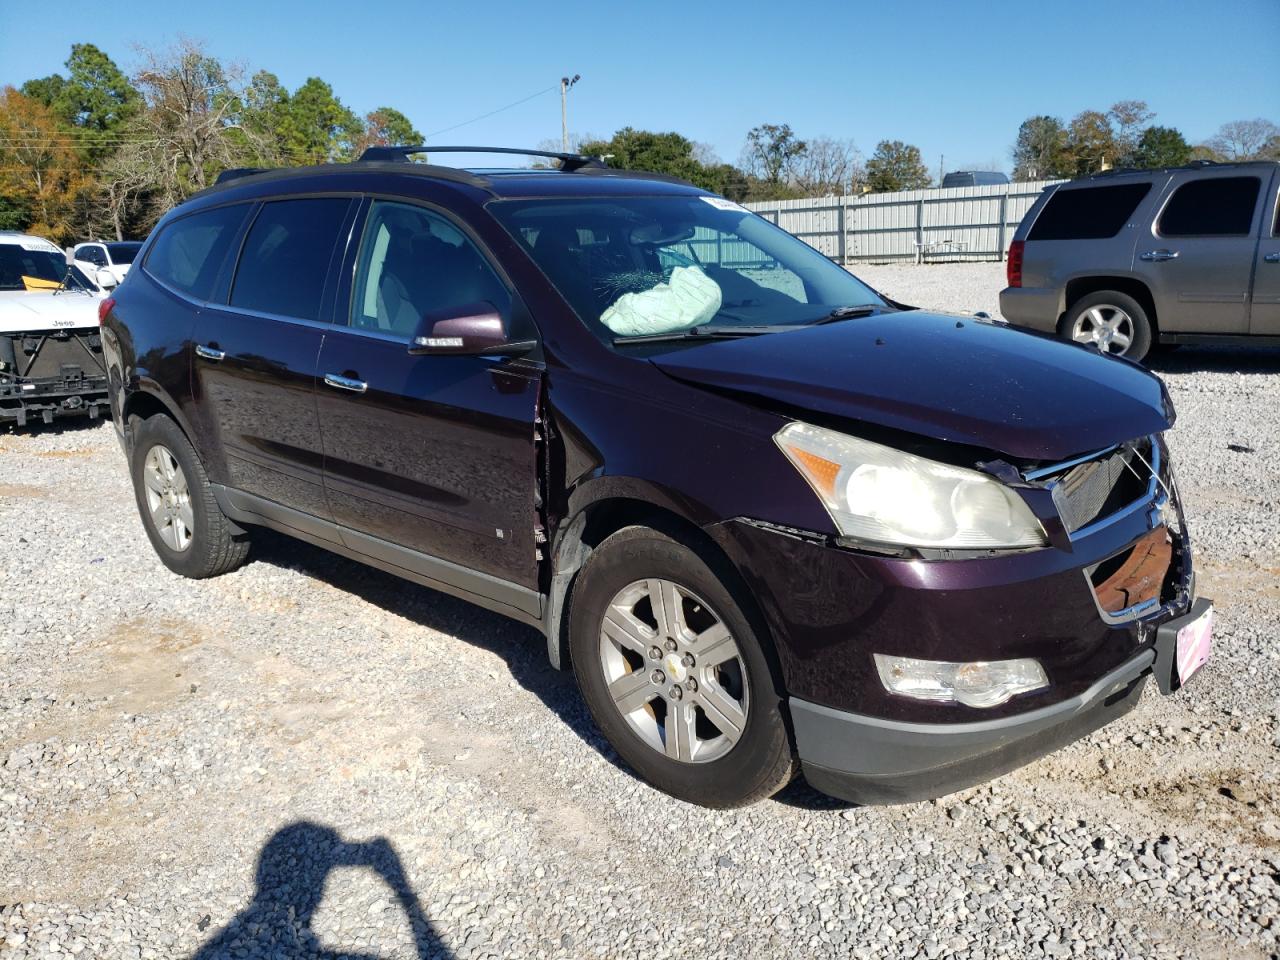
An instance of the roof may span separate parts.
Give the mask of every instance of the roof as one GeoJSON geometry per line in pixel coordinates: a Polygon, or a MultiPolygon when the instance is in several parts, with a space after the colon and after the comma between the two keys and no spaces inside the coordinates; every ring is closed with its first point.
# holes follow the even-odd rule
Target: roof
{"type": "Polygon", "coordinates": [[[1242,168],[1273,167],[1280,165],[1280,161],[1264,160],[1221,162],[1204,160],[1192,162],[1184,165],[1148,169],[1134,168],[1119,168],[1097,172],[1077,179],[1082,180],[1103,179],[1124,176],[1143,176],[1188,171],[1204,171],[1242,168]]]}
{"type": "Polygon", "coordinates": [[[598,159],[576,155],[502,148],[433,146],[429,147],[371,147],[359,160],[348,163],[269,169],[245,168],[223,171],[216,185],[196,195],[202,197],[243,185],[307,178],[381,174],[392,174],[469,186],[497,198],[574,196],[661,195],[699,195],[708,192],[675,177],[644,171],[630,171],[607,167],[598,159]],[[541,168],[487,168],[465,169],[426,163],[408,162],[408,156],[429,151],[433,153],[451,152],[516,154],[554,158],[561,166],[541,168]]]}

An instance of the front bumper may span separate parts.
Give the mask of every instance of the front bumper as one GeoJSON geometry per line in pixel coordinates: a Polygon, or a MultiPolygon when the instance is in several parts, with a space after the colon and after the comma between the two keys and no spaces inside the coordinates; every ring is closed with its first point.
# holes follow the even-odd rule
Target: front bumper
{"type": "Polygon", "coordinates": [[[70,379],[18,380],[0,383],[0,422],[13,421],[19,428],[36,419],[49,424],[55,417],[84,414],[95,420],[108,405],[106,376],[70,379]]]}
{"type": "Polygon", "coordinates": [[[1156,646],[1142,650],[1078,695],[1037,710],[998,719],[954,724],[922,724],[897,722],[840,711],[792,698],[789,704],[804,775],[813,787],[833,796],[864,804],[910,802],[942,796],[1001,775],[1083,737],[1129,712],[1136,705],[1149,678],[1154,674],[1163,693],[1175,688],[1171,650],[1179,628],[1202,615],[1209,601],[1198,600],[1188,614],[1160,625],[1156,646]]]}

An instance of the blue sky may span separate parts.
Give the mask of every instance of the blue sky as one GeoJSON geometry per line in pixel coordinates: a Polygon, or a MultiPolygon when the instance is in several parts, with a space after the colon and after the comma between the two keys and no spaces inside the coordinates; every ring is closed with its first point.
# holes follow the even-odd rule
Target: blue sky
{"type": "Polygon", "coordinates": [[[762,122],[789,122],[799,135],[852,138],[866,155],[881,138],[917,143],[932,169],[944,153],[948,170],[995,161],[1004,168],[1019,122],[1036,112],[1063,116],[1130,98],[1147,100],[1160,122],[1179,127],[1193,141],[1205,139],[1224,121],[1264,116],[1280,124],[1280,0],[1169,0],[1154,4],[1084,0],[1048,8],[1034,2],[741,2],[733,4],[588,2],[441,4],[400,0],[175,3],[171,0],[125,0],[112,4],[41,5],[37,24],[18,25],[37,9],[23,0],[0,0],[0,86],[61,70],[72,42],[95,42],[126,68],[136,61],[135,45],[161,46],[182,35],[200,39],[220,58],[275,72],[291,89],[313,74],[330,81],[343,101],[361,113],[383,104],[402,109],[425,134],[452,126],[546,89],[528,102],[435,138],[435,142],[531,145],[559,136],[558,78],[565,73],[583,75],[570,97],[570,130],[606,136],[621,126],[676,130],[736,162],[747,129],[762,122]]]}

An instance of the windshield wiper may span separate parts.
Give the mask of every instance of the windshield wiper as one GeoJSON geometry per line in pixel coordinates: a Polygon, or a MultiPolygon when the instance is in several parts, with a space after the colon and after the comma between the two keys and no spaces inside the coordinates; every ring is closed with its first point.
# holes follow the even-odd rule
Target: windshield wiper
{"type": "Polygon", "coordinates": [[[859,317],[864,317],[886,308],[881,304],[861,304],[859,305],[848,305],[835,307],[826,315],[807,325],[819,325],[859,317]]]}
{"type": "Polygon", "coordinates": [[[615,337],[612,342],[616,345],[624,345],[700,339],[733,338],[797,329],[793,326],[775,325],[703,325],[685,330],[654,334],[615,337]]]}

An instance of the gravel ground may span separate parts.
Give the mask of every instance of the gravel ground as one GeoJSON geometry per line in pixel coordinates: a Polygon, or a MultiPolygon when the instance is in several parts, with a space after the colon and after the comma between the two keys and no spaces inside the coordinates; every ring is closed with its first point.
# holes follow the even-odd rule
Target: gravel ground
{"type": "MultiPolygon", "coordinates": [[[[214,581],[186,582],[163,569],[144,538],[111,426],[82,423],[0,436],[0,957],[349,956],[395,957],[1269,957],[1280,951],[1280,715],[1280,483],[1280,352],[1182,351],[1159,364],[1182,414],[1172,440],[1198,551],[1202,590],[1220,603],[1215,656],[1182,696],[1147,695],[1135,713],[1088,739],[992,783],[933,803],[885,808],[848,808],[795,783],[777,799],[742,811],[711,812],[672,801],[632,778],[594,731],[568,677],[549,670],[537,634],[490,614],[283,538],[262,537],[248,567],[214,581]]],[[[859,269],[868,280],[911,302],[994,311],[1000,264],[859,269]]]]}

